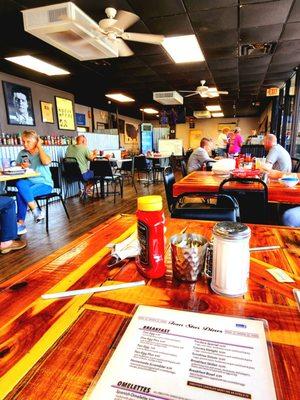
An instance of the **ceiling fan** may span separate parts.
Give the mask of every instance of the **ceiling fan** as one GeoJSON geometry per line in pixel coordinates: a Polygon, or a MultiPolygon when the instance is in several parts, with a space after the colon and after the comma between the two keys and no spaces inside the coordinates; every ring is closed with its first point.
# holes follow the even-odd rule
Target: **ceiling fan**
{"type": "Polygon", "coordinates": [[[192,93],[187,95],[184,97],[189,97],[197,95],[199,95],[203,98],[209,98],[218,97],[220,93],[221,94],[227,95],[228,93],[228,91],[218,91],[217,88],[213,87],[209,88],[208,86],[205,86],[205,80],[201,80],[201,86],[198,86],[195,91],[187,90],[179,90],[179,92],[192,93]]]}
{"type": "Polygon", "coordinates": [[[163,35],[148,34],[140,33],[125,32],[126,29],[138,21],[140,17],[133,13],[127,11],[121,10],[118,11],[111,7],[105,8],[106,18],[99,21],[99,28],[100,32],[108,37],[108,39],[117,44],[120,56],[129,56],[134,54],[124,41],[125,40],[160,45],[164,39],[163,35]]]}
{"type": "Polygon", "coordinates": [[[126,32],[126,30],[141,18],[134,13],[109,7],[105,9],[107,17],[97,22],[91,18],[73,2],[66,2],[57,4],[22,10],[25,31],[52,45],[82,61],[123,56],[130,56],[134,54],[124,40],[160,45],[164,39],[164,35],[159,35],[143,33],[126,32]]]}

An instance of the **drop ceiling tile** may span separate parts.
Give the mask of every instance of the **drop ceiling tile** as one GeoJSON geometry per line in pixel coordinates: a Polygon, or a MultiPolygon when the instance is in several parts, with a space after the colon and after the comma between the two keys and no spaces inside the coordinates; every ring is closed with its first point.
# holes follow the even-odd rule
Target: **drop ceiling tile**
{"type": "Polygon", "coordinates": [[[275,25],[271,25],[255,27],[242,28],[240,31],[240,35],[241,43],[267,42],[272,41],[278,41],[279,38],[283,28],[283,24],[277,24],[275,25]]]}
{"type": "Polygon", "coordinates": [[[245,66],[250,68],[251,67],[255,68],[261,66],[266,66],[270,63],[272,56],[268,55],[262,55],[264,56],[255,57],[247,56],[243,57],[239,57],[239,66],[241,67],[245,66]]]}
{"type": "Polygon", "coordinates": [[[268,2],[244,5],[240,10],[240,24],[241,28],[245,28],[252,27],[261,26],[278,24],[282,24],[285,22],[291,7],[293,0],[281,0],[275,3],[273,2],[268,2]]]}
{"type": "Polygon", "coordinates": [[[299,60],[300,63],[300,39],[297,40],[281,41],[280,41],[276,49],[276,55],[278,55],[283,54],[281,55],[290,54],[298,54],[299,60]]]}
{"type": "Polygon", "coordinates": [[[200,40],[201,44],[201,47],[205,49],[213,49],[225,47],[230,47],[237,46],[238,38],[238,32],[235,28],[235,30],[220,31],[212,32],[200,32],[198,36],[200,40]]]}
{"type": "Polygon", "coordinates": [[[186,14],[173,15],[175,16],[157,18],[153,18],[146,23],[148,27],[150,32],[154,34],[161,34],[167,36],[175,36],[195,34],[192,28],[189,20],[186,14]]]}
{"type": "Polygon", "coordinates": [[[290,18],[289,16],[288,22],[300,22],[300,2],[297,0],[296,0],[293,7],[291,11],[290,18]]]}
{"type": "Polygon", "coordinates": [[[226,7],[230,7],[237,6],[238,4],[238,0],[188,0],[184,0],[184,2],[188,11],[193,13],[198,11],[201,10],[205,10],[214,8],[226,7]]]}
{"type": "Polygon", "coordinates": [[[230,58],[237,57],[238,53],[238,50],[236,46],[232,46],[230,47],[226,47],[214,49],[203,49],[203,52],[207,60],[227,58],[230,58]]]}
{"type": "Polygon", "coordinates": [[[237,29],[238,13],[236,7],[230,7],[228,8],[222,8],[202,11],[198,12],[194,12],[190,14],[190,18],[192,22],[194,28],[199,35],[202,32],[212,31],[213,33],[217,27],[218,31],[224,30],[228,30],[237,29]]]}
{"type": "Polygon", "coordinates": [[[212,71],[219,70],[225,70],[229,69],[236,68],[238,64],[238,59],[236,58],[226,59],[207,60],[209,67],[212,71]]]}
{"type": "Polygon", "coordinates": [[[157,1],[154,6],[153,1],[130,0],[130,4],[133,8],[135,13],[142,17],[146,20],[155,17],[160,17],[167,16],[184,13],[184,8],[181,0],[171,0],[157,1]]]}
{"type": "Polygon", "coordinates": [[[295,23],[290,23],[286,24],[285,29],[281,37],[281,41],[288,40],[293,40],[300,39],[300,22],[293,22],[295,23]]]}

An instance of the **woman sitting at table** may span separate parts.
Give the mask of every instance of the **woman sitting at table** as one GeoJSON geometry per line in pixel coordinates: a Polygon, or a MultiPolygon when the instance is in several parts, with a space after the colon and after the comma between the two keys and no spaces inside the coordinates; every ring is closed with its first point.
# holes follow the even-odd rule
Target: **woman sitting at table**
{"type": "Polygon", "coordinates": [[[51,193],[53,187],[53,183],[49,166],[51,159],[48,154],[46,154],[42,146],[42,142],[37,133],[33,130],[29,130],[22,133],[22,142],[24,149],[19,152],[17,159],[17,163],[23,167],[21,168],[31,168],[40,174],[40,176],[26,179],[21,179],[16,182],[16,186],[18,190],[17,197],[17,212],[18,234],[20,235],[27,232],[25,222],[27,207],[29,207],[33,214],[35,222],[39,222],[45,218],[44,212],[39,209],[34,199],[35,196],[48,194],[51,193]]]}

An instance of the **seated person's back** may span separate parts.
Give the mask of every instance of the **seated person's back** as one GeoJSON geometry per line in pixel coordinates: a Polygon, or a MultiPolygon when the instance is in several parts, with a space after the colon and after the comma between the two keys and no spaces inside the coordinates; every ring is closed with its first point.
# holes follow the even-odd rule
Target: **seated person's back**
{"type": "Polygon", "coordinates": [[[284,172],[291,172],[292,168],[292,163],[290,155],[281,145],[277,144],[277,139],[275,135],[271,134],[267,134],[264,139],[264,146],[268,153],[266,159],[266,165],[267,169],[271,169],[284,172]]]}
{"type": "Polygon", "coordinates": [[[200,147],[196,148],[190,156],[188,160],[187,170],[189,174],[190,173],[194,171],[200,170],[203,165],[206,161],[209,161],[214,160],[209,156],[208,152],[212,150],[212,144],[210,140],[206,138],[202,138],[200,143],[200,147]]]}

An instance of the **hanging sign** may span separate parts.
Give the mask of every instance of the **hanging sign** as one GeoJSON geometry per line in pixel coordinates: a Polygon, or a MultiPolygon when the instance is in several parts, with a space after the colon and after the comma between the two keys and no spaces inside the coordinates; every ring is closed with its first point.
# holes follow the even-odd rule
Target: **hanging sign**
{"type": "Polygon", "coordinates": [[[279,96],[279,88],[275,87],[271,88],[268,88],[266,92],[266,96],[269,97],[275,96],[279,96]]]}

